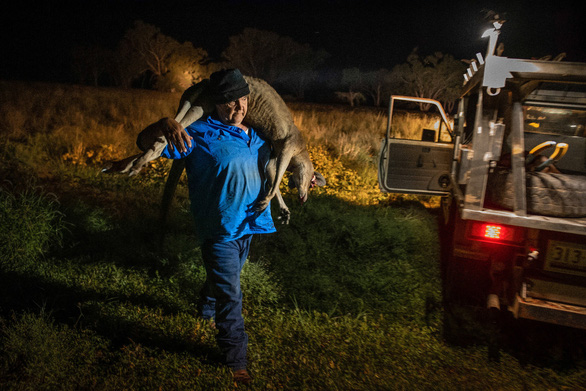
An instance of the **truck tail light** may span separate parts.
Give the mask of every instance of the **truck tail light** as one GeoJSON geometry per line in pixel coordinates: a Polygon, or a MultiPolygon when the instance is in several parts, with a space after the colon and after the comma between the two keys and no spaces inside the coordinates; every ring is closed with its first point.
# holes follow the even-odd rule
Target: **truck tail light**
{"type": "Polygon", "coordinates": [[[473,239],[493,242],[512,243],[518,243],[521,239],[520,235],[522,234],[519,230],[507,225],[479,222],[471,222],[469,234],[473,239]]]}
{"type": "Polygon", "coordinates": [[[500,239],[501,235],[502,226],[496,225],[483,225],[481,234],[486,238],[491,239],[500,239]]]}

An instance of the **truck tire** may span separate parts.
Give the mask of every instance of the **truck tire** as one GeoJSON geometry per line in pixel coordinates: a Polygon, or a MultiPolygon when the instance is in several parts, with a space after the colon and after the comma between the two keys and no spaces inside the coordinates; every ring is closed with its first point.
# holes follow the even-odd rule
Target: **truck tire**
{"type": "Polygon", "coordinates": [[[478,343],[481,338],[478,330],[486,329],[480,321],[485,304],[488,287],[488,271],[485,264],[481,263],[474,259],[465,259],[454,256],[454,249],[456,232],[455,231],[457,221],[461,221],[458,210],[457,202],[452,202],[449,212],[449,218],[447,222],[440,221],[439,232],[439,237],[441,245],[442,271],[443,315],[443,323],[442,334],[446,342],[461,346],[478,343]]]}
{"type": "MultiPolygon", "coordinates": [[[[586,177],[558,173],[528,172],[526,178],[527,213],[555,217],[586,217],[586,177]]],[[[513,210],[514,191],[513,186],[513,174],[508,170],[494,172],[489,178],[486,195],[487,202],[508,210],[513,210]]]]}

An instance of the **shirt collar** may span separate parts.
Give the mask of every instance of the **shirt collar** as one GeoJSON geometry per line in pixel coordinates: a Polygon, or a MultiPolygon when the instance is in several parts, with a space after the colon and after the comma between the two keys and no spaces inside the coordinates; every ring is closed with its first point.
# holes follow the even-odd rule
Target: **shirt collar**
{"type": "Polygon", "coordinates": [[[249,127],[248,136],[245,131],[244,131],[238,127],[224,124],[224,123],[210,115],[207,119],[207,122],[217,128],[221,133],[226,131],[239,136],[243,138],[251,138],[253,130],[249,127]]]}

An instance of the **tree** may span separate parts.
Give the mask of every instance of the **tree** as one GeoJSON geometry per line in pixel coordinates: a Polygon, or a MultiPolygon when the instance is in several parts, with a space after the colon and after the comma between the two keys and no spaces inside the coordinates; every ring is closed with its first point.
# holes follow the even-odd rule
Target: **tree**
{"type": "Polygon", "coordinates": [[[284,65],[275,82],[283,86],[294,94],[298,99],[303,99],[306,91],[309,86],[317,77],[317,71],[314,70],[325,61],[329,57],[328,53],[322,50],[315,51],[308,45],[301,45],[295,44],[295,50],[284,65]]]}
{"type": "Polygon", "coordinates": [[[149,80],[149,86],[160,89],[171,90],[185,88],[207,75],[207,67],[202,64],[207,58],[207,52],[202,49],[197,49],[189,42],[181,44],[172,38],[162,34],[159,28],[136,20],[132,29],[128,30],[118,45],[116,57],[118,68],[118,73],[122,84],[127,86],[136,78],[147,75],[149,80]]]}
{"type": "MultiPolygon", "coordinates": [[[[423,58],[417,53],[416,47],[407,58],[407,63],[396,66],[392,71],[395,77],[402,81],[403,89],[403,93],[414,96],[439,100],[446,106],[452,104],[457,98],[455,91],[459,90],[462,82],[462,76],[465,66],[459,61],[455,60],[453,56],[443,54],[438,52],[423,58]]],[[[420,104],[422,110],[428,110],[430,105],[420,104]]]]}
{"type": "Polygon", "coordinates": [[[335,97],[340,100],[343,101],[348,102],[352,107],[365,101],[365,98],[363,94],[359,92],[350,92],[336,91],[335,93],[335,97]]]}
{"type": "Polygon", "coordinates": [[[200,81],[211,72],[211,66],[204,65],[204,61],[207,57],[207,52],[199,48],[195,48],[191,42],[186,42],[176,47],[168,59],[167,72],[158,77],[155,86],[159,90],[175,91],[176,90],[181,91],[186,89],[196,83],[200,81]]]}
{"type": "Polygon", "coordinates": [[[295,71],[290,71],[285,74],[280,76],[277,82],[285,87],[284,88],[288,90],[297,98],[301,100],[305,99],[305,92],[311,84],[317,77],[317,72],[312,70],[293,70],[295,71]]]}
{"type": "Polygon", "coordinates": [[[286,55],[286,50],[283,49],[284,44],[281,37],[275,33],[251,28],[246,28],[238,35],[229,37],[229,46],[223,51],[222,55],[230,64],[238,68],[245,74],[263,79],[270,83],[274,82],[276,75],[276,71],[282,62],[282,57],[286,55]]]}
{"type": "Polygon", "coordinates": [[[392,75],[390,71],[386,69],[379,69],[379,70],[362,74],[362,87],[364,91],[372,97],[373,102],[374,106],[379,107],[382,102],[383,94],[388,93],[391,87],[393,80],[392,75]]]}
{"type": "Polygon", "coordinates": [[[338,97],[348,101],[352,107],[357,103],[364,101],[364,95],[359,91],[363,88],[362,75],[357,67],[351,68],[343,69],[342,74],[342,85],[348,90],[345,92],[335,92],[338,97]]]}
{"type": "Polygon", "coordinates": [[[289,87],[299,97],[303,97],[304,91],[315,76],[314,69],[322,63],[329,55],[323,51],[314,51],[308,44],[300,44],[288,37],[282,37],[275,33],[246,27],[240,34],[229,38],[229,45],[221,55],[232,65],[240,69],[244,74],[264,79],[270,84],[280,83],[289,87]]]}
{"type": "Polygon", "coordinates": [[[105,48],[100,46],[77,46],[72,50],[73,60],[73,69],[74,75],[78,83],[98,86],[101,78],[105,77],[111,69],[111,61],[113,56],[112,52],[105,48]]]}

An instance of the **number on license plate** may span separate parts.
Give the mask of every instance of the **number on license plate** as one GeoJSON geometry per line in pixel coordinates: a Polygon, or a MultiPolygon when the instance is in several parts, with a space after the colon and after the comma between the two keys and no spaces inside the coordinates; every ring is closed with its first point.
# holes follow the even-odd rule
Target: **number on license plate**
{"type": "Polygon", "coordinates": [[[548,246],[545,267],[546,270],[586,276],[586,246],[581,244],[550,240],[548,246]]]}

